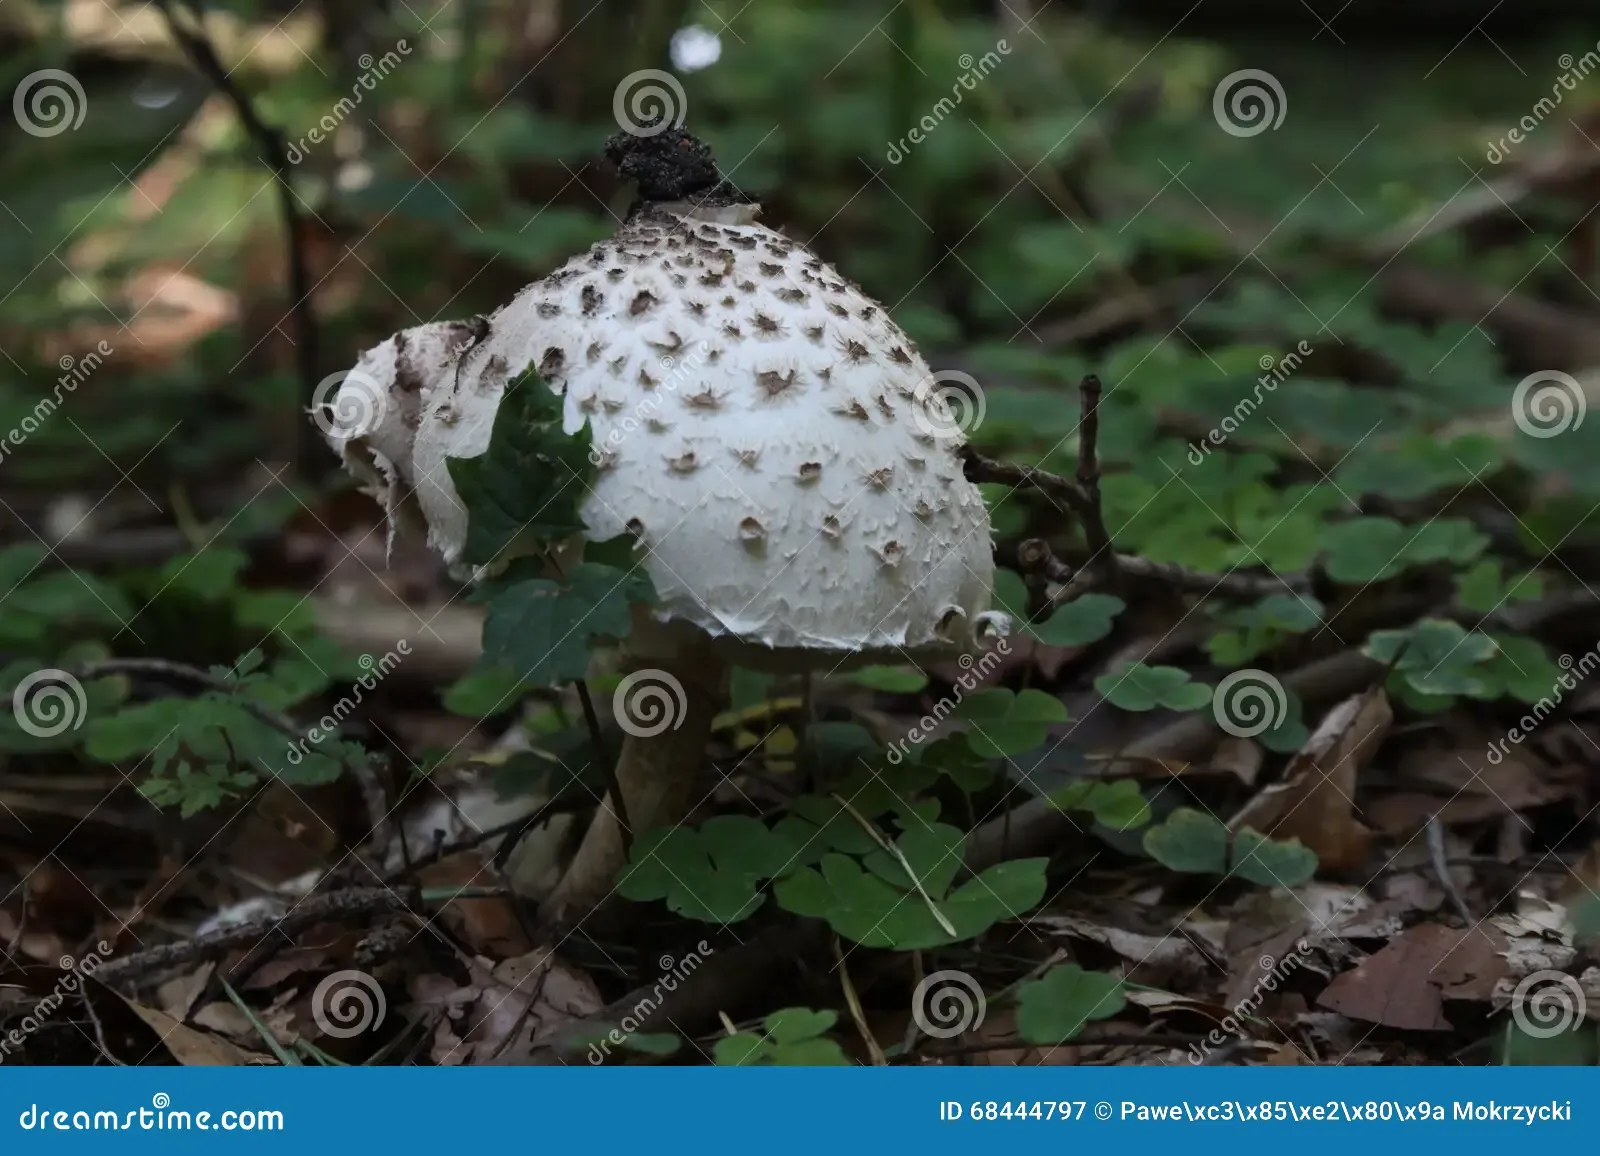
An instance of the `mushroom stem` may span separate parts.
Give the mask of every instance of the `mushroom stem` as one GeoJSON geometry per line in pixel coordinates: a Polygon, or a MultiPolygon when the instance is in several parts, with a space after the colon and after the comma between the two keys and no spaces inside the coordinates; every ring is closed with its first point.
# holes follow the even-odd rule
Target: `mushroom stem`
{"type": "MultiPolygon", "coordinates": [[[[649,828],[677,825],[696,804],[695,789],[714,720],[723,696],[726,666],[706,649],[693,655],[638,666],[617,691],[617,713],[627,735],[615,769],[615,780],[635,839],[649,828]]],[[[540,906],[541,919],[554,925],[582,921],[610,895],[626,859],[622,828],[608,792],[560,882],[540,906]]]]}

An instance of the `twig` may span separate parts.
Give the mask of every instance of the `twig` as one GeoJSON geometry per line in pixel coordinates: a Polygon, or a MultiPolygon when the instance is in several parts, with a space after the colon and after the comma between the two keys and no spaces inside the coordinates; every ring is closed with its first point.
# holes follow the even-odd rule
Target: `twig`
{"type": "Polygon", "coordinates": [[[965,477],[974,484],[993,483],[1033,489],[1049,497],[1061,499],[1085,523],[1093,514],[1093,502],[1075,481],[1044,471],[1016,465],[989,458],[979,452],[969,443],[961,448],[965,477]]]}
{"type": "Polygon", "coordinates": [[[1477,921],[1473,916],[1451,874],[1447,862],[1443,825],[1436,813],[1429,821],[1426,830],[1430,862],[1439,881],[1460,918],[1470,927],[1477,927],[1477,921]]]}
{"type": "MultiPolygon", "coordinates": [[[[1136,555],[1116,554],[1116,563],[1121,575],[1128,578],[1162,583],[1186,594],[1257,598],[1287,590],[1296,594],[1309,593],[1312,578],[1307,573],[1259,574],[1235,571],[1223,574],[1192,571],[1175,564],[1153,561],[1136,555]]],[[[1044,539],[1025,539],[1016,549],[1019,568],[1043,573],[1050,581],[1063,584],[1049,599],[1051,607],[1068,602],[1099,585],[1098,576],[1090,565],[1076,569],[1056,556],[1044,539]]]]}
{"type": "MultiPolygon", "coordinates": [[[[508,842],[514,848],[516,840],[530,827],[546,816],[565,813],[575,813],[593,806],[592,799],[584,800],[573,799],[564,801],[558,798],[548,801],[529,814],[478,832],[450,844],[443,843],[443,830],[435,832],[439,837],[427,854],[387,874],[384,879],[389,883],[412,877],[417,871],[463,852],[473,850],[497,838],[515,833],[516,837],[508,842]]],[[[499,851],[491,864],[499,862],[499,851]]]]}
{"type": "Polygon", "coordinates": [[[881,1046],[876,1039],[868,1023],[857,992],[850,978],[838,936],[834,935],[832,939],[832,948],[841,980],[841,984],[847,1006],[855,1025],[867,1048],[873,1066],[887,1066],[888,1060],[881,1046]]]}
{"type": "Polygon", "coordinates": [[[421,900],[421,892],[415,888],[347,888],[309,898],[280,918],[255,921],[185,941],[160,946],[106,961],[96,971],[95,978],[109,984],[126,984],[154,972],[220,959],[237,948],[253,948],[274,932],[290,937],[323,921],[355,921],[371,915],[411,911],[421,900]]]}
{"type": "Polygon", "coordinates": [[[1100,471],[1097,453],[1098,427],[1098,407],[1102,394],[1101,381],[1093,374],[1084,377],[1080,384],[1082,415],[1079,430],[1079,458],[1076,472],[1078,485],[1088,500],[1089,508],[1084,519],[1084,532],[1090,559],[1085,570],[1101,559],[1097,568],[1102,585],[1115,591],[1119,584],[1118,562],[1104,518],[1099,487],[1100,471]]]}
{"type": "MultiPolygon", "coordinates": [[[[319,332],[311,301],[313,288],[304,244],[310,231],[290,181],[291,166],[282,132],[266,125],[219,58],[199,15],[179,0],[156,0],[170,31],[195,69],[232,103],[248,135],[255,141],[262,159],[273,173],[283,222],[290,281],[291,313],[294,319],[296,363],[301,380],[303,408],[313,405],[319,378],[319,332]],[[186,27],[176,16],[180,8],[192,27],[186,27]]],[[[319,477],[333,460],[321,443],[312,422],[300,420],[302,469],[307,477],[319,477]]]]}
{"type": "Polygon", "coordinates": [[[942,913],[902,851],[892,843],[844,797],[835,792],[830,795],[885,852],[895,859],[906,873],[918,895],[922,898],[941,929],[954,938],[960,938],[957,932],[946,916],[942,913]]]}
{"type": "Polygon", "coordinates": [[[97,1044],[101,1052],[114,1066],[128,1066],[111,1051],[105,1036],[103,1023],[93,1005],[93,996],[90,984],[84,984],[80,992],[85,1011],[91,1021],[97,1044]]]}

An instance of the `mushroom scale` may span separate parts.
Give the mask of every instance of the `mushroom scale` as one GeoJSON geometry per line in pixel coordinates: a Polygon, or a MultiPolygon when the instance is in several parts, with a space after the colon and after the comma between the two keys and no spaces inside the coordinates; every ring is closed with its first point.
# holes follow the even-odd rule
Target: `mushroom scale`
{"type": "Polygon", "coordinates": [[[458,370],[440,375],[424,400],[413,452],[414,478],[433,544],[454,562],[465,544],[467,519],[444,462],[485,452],[501,392],[527,368],[536,368],[563,400],[568,433],[590,423],[598,475],[581,513],[598,539],[632,531],[649,550],[646,565],[662,602],[657,615],[764,648],[862,652],[971,645],[971,624],[989,607],[993,575],[989,519],[981,494],[963,475],[959,453],[963,442],[922,358],[881,306],[801,245],[763,226],[655,208],[523,292],[489,319],[487,336],[467,352],[458,370]]]}

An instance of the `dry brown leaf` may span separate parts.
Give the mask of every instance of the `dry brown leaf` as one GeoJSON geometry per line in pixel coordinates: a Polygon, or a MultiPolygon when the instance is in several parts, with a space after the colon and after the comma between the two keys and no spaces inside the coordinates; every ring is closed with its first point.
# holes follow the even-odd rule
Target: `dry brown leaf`
{"type": "MultiPolygon", "coordinates": [[[[1203,974],[1214,966],[1204,951],[1182,931],[1163,935],[1145,934],[1105,925],[1073,915],[1042,915],[1027,919],[1027,925],[1036,931],[1059,934],[1100,944],[1135,964],[1141,982],[1160,983],[1179,977],[1192,977],[1203,974]]],[[[1220,944],[1207,942],[1204,946],[1220,955],[1220,944]]]]}
{"type": "Polygon", "coordinates": [[[207,962],[191,974],[174,978],[160,985],[157,993],[163,1011],[178,1021],[186,1020],[195,1003],[211,979],[216,967],[215,962],[207,962]]]}
{"type": "Polygon", "coordinates": [[[1380,747],[1394,718],[1384,691],[1379,686],[1339,703],[1326,716],[1285,770],[1284,780],[1257,794],[1228,824],[1233,831],[1248,826],[1279,839],[1297,838],[1317,854],[1320,866],[1333,870],[1353,869],[1365,862],[1372,833],[1355,815],[1356,778],[1380,747]]]}
{"type": "Polygon", "coordinates": [[[442,1066],[475,1066],[491,1064],[555,1064],[566,1062],[545,1041],[574,1020],[598,1014],[604,1006],[597,989],[586,975],[564,964],[546,948],[494,965],[480,956],[469,963],[468,984],[460,985],[434,975],[411,980],[410,990],[416,1009],[439,1016],[431,1057],[442,1066]]]}
{"type": "Polygon", "coordinates": [[[220,1036],[197,1030],[156,1009],[144,1006],[130,999],[124,999],[128,1006],[148,1025],[160,1035],[164,1046],[182,1066],[240,1066],[275,1062],[265,1055],[247,1050],[220,1036]]]}
{"type": "Polygon", "coordinates": [[[1577,956],[1566,907],[1535,895],[1523,893],[1518,896],[1517,911],[1494,916],[1485,922],[1505,937],[1504,953],[1509,975],[1522,976],[1545,970],[1565,971],[1577,956]]]}
{"type": "MultiPolygon", "coordinates": [[[[504,959],[529,953],[533,947],[523,929],[512,901],[508,898],[459,899],[444,906],[440,918],[472,951],[493,959],[504,959]]],[[[477,851],[467,851],[424,867],[418,874],[421,885],[430,889],[481,885],[492,879],[491,869],[484,855],[477,851]]]]}
{"type": "Polygon", "coordinates": [[[1262,747],[1252,739],[1230,736],[1220,743],[1209,762],[1209,769],[1231,773],[1247,786],[1253,786],[1265,762],[1265,753],[1262,747]]]}
{"type": "Polygon", "coordinates": [[[1498,950],[1502,943],[1482,928],[1457,929],[1438,924],[1425,924],[1409,929],[1384,948],[1333,980],[1315,1002],[1320,1006],[1357,1020],[1408,1030],[1445,1031],[1452,1027],[1443,1014],[1443,998],[1486,998],[1507,967],[1498,950]]]}

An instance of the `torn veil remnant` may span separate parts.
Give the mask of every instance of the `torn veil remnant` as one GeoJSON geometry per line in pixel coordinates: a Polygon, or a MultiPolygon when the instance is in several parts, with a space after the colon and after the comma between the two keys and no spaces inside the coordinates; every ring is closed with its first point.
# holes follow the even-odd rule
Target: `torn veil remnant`
{"type": "MultiPolygon", "coordinates": [[[[685,715],[669,733],[627,743],[616,773],[635,831],[684,815],[729,663],[782,671],[822,670],[970,648],[1007,621],[989,612],[993,572],[989,518],[982,496],[964,476],[960,454],[964,439],[921,356],[880,305],[802,245],[756,222],[760,209],[718,175],[708,149],[687,133],[670,128],[651,137],[613,136],[606,154],[624,175],[639,180],[641,198],[621,230],[521,292],[491,317],[463,372],[439,370],[423,393],[408,473],[434,545],[453,563],[466,545],[467,517],[444,463],[486,451],[500,396],[508,384],[533,367],[564,400],[565,429],[591,428],[596,477],[581,512],[593,538],[633,535],[661,602],[627,641],[634,663],[668,672],[686,688],[685,715]],[[648,742],[665,748],[631,766],[629,751],[648,742]],[[688,766],[689,786],[661,782],[688,766]]],[[[605,894],[620,863],[620,835],[614,830],[594,842],[611,862],[575,887],[562,886],[551,910],[572,911],[605,894]]]]}

